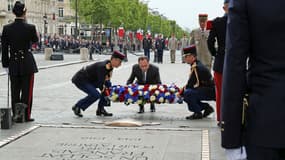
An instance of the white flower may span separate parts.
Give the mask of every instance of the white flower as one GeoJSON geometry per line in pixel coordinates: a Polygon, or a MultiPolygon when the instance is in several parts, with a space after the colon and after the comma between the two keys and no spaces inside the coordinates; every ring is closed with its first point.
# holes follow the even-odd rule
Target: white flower
{"type": "Polygon", "coordinates": [[[142,104],[144,102],[142,100],[138,100],[137,103],[138,104],[142,104]]]}
{"type": "Polygon", "coordinates": [[[142,90],[144,87],[144,85],[139,85],[138,88],[138,90],[142,90]]]}
{"type": "Polygon", "coordinates": [[[172,92],[175,92],[175,88],[171,87],[169,90],[172,92]]]}
{"type": "Polygon", "coordinates": [[[160,93],[157,89],[155,92],[155,95],[158,95],[160,93]]]}
{"type": "Polygon", "coordinates": [[[165,99],[165,103],[169,103],[169,100],[167,99],[165,99]]]}
{"type": "Polygon", "coordinates": [[[130,98],[128,98],[127,102],[130,103],[132,103],[134,101],[130,98]]]}
{"type": "Polygon", "coordinates": [[[143,95],[143,91],[138,91],[138,93],[141,97],[143,95]]]}
{"type": "Polygon", "coordinates": [[[159,100],[160,103],[163,103],[164,102],[164,98],[162,97],[160,97],[159,100]]]}
{"type": "Polygon", "coordinates": [[[153,102],[157,99],[156,98],[153,94],[150,98],[150,101],[153,102]]]}
{"type": "Polygon", "coordinates": [[[166,91],[165,96],[169,96],[170,94],[171,93],[167,92],[166,91]]]}
{"type": "Polygon", "coordinates": [[[144,95],[147,95],[148,93],[148,91],[144,91],[144,95]]]}
{"type": "Polygon", "coordinates": [[[130,93],[128,94],[133,95],[133,91],[132,90],[128,92],[130,93]]]}

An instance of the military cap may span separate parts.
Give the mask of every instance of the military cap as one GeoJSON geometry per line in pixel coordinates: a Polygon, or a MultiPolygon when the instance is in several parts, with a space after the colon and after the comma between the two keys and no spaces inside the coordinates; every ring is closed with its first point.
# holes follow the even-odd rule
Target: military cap
{"type": "Polygon", "coordinates": [[[183,48],[183,56],[191,55],[196,56],[197,56],[196,47],[195,45],[190,45],[190,46],[183,48]]]}
{"type": "Polygon", "coordinates": [[[16,1],[13,8],[13,13],[18,17],[22,16],[26,11],[25,4],[20,2],[21,1],[16,1]]]}
{"type": "Polygon", "coordinates": [[[113,58],[119,58],[120,60],[124,60],[125,56],[124,54],[116,50],[115,50],[112,55],[113,58]]]}
{"type": "Polygon", "coordinates": [[[208,17],[208,14],[199,14],[199,20],[200,22],[204,22],[207,21],[208,17]]]}
{"type": "Polygon", "coordinates": [[[229,3],[229,0],[224,0],[224,4],[229,3]]]}

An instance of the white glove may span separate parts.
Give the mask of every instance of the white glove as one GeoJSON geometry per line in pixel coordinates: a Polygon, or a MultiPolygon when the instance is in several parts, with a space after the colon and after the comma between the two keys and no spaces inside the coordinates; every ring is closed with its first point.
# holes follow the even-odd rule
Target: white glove
{"type": "Polygon", "coordinates": [[[225,152],[227,159],[228,160],[246,160],[247,158],[246,151],[244,146],[241,146],[243,147],[232,149],[226,149],[225,152]]]}
{"type": "Polygon", "coordinates": [[[7,67],[5,68],[4,69],[7,74],[9,74],[9,68],[7,67]]]}

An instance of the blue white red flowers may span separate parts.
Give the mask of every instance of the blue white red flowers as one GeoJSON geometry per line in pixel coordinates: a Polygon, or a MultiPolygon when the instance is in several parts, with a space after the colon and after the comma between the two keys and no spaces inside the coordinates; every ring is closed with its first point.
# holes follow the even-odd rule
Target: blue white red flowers
{"type": "Polygon", "coordinates": [[[148,85],[150,84],[145,85],[131,84],[126,86],[119,85],[115,85],[111,87],[110,88],[110,99],[114,102],[123,102],[127,105],[135,103],[139,104],[152,103],[175,103],[180,100],[181,102],[180,96],[181,89],[174,84],[169,85],[169,86],[161,84],[153,85],[148,85]]]}

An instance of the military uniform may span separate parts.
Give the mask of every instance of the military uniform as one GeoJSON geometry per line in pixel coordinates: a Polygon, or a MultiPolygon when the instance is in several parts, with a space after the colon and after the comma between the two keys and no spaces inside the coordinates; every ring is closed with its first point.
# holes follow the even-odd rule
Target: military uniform
{"type": "Polygon", "coordinates": [[[34,73],[38,72],[37,66],[34,57],[30,51],[31,43],[34,43],[38,41],[36,30],[34,25],[27,24],[24,19],[16,18],[14,22],[5,26],[4,26],[1,39],[2,43],[2,64],[4,68],[9,68],[9,73],[11,80],[11,86],[12,108],[13,116],[15,116],[15,103],[23,103],[27,105],[26,112],[25,110],[26,117],[26,121],[29,121],[31,118],[31,114],[33,93],[34,73]]]}
{"type": "Polygon", "coordinates": [[[246,144],[248,160],[285,160],[285,142],[285,119],[284,112],[285,114],[284,100],[285,96],[284,92],[285,88],[285,55],[284,53],[285,49],[284,40],[285,14],[284,10],[285,0],[277,0],[273,2],[265,0],[230,0],[228,17],[226,51],[223,74],[222,105],[222,147],[229,149],[238,148],[246,144]],[[246,92],[249,96],[249,104],[246,112],[245,125],[243,125],[243,98],[246,92]]]}
{"type": "MultiPolygon", "coordinates": [[[[211,112],[212,114],[213,110],[211,106],[207,103],[200,102],[203,100],[215,100],[215,89],[213,80],[212,76],[210,72],[199,60],[195,60],[191,65],[191,70],[188,82],[187,82],[183,96],[184,96],[184,100],[188,105],[188,110],[194,112],[194,114],[188,117],[185,118],[188,119],[200,119],[203,117],[207,117],[211,112]],[[203,116],[201,112],[203,111],[204,110],[203,116]]],[[[193,46],[191,46],[187,48],[182,49],[184,50],[184,56],[190,54],[195,54],[196,56],[196,49],[193,49],[193,46]]]]}
{"type": "Polygon", "coordinates": [[[222,77],[224,61],[225,49],[226,30],[227,20],[227,15],[224,15],[226,16],[216,18],[212,23],[212,28],[209,35],[208,40],[208,47],[211,54],[211,55],[215,57],[213,69],[214,71],[214,77],[216,88],[216,105],[217,121],[220,122],[220,105],[221,97],[222,81],[222,77]],[[217,40],[218,47],[216,50],[216,42],[217,40]]]}
{"type": "MultiPolygon", "coordinates": [[[[207,40],[209,35],[209,30],[206,30],[206,28],[196,28],[198,29],[194,29],[190,34],[191,38],[190,41],[190,45],[195,45],[197,49],[197,58],[210,70],[211,70],[212,62],[212,57],[210,53],[209,52],[207,44],[207,40]]],[[[207,15],[201,14],[199,16],[199,22],[202,23],[206,23],[207,19],[207,15]]]]}
{"type": "MultiPolygon", "coordinates": [[[[97,112],[96,113],[97,115],[112,116],[112,114],[105,111],[104,107],[106,104],[106,99],[104,99],[104,92],[103,92],[108,83],[110,87],[110,82],[108,82],[111,76],[113,69],[111,65],[111,61],[109,60],[104,60],[106,61],[97,62],[93,64],[86,66],[81,69],[72,77],[72,81],[76,86],[78,88],[84,92],[87,93],[87,96],[78,101],[72,108],[76,116],[82,117],[81,110],[85,111],[86,109],[100,98],[100,100],[98,104],[97,112]],[[101,94],[97,89],[97,88],[101,90],[101,94]]],[[[121,53],[115,50],[112,56],[114,58],[118,58],[122,60],[126,57],[121,53]]]]}

